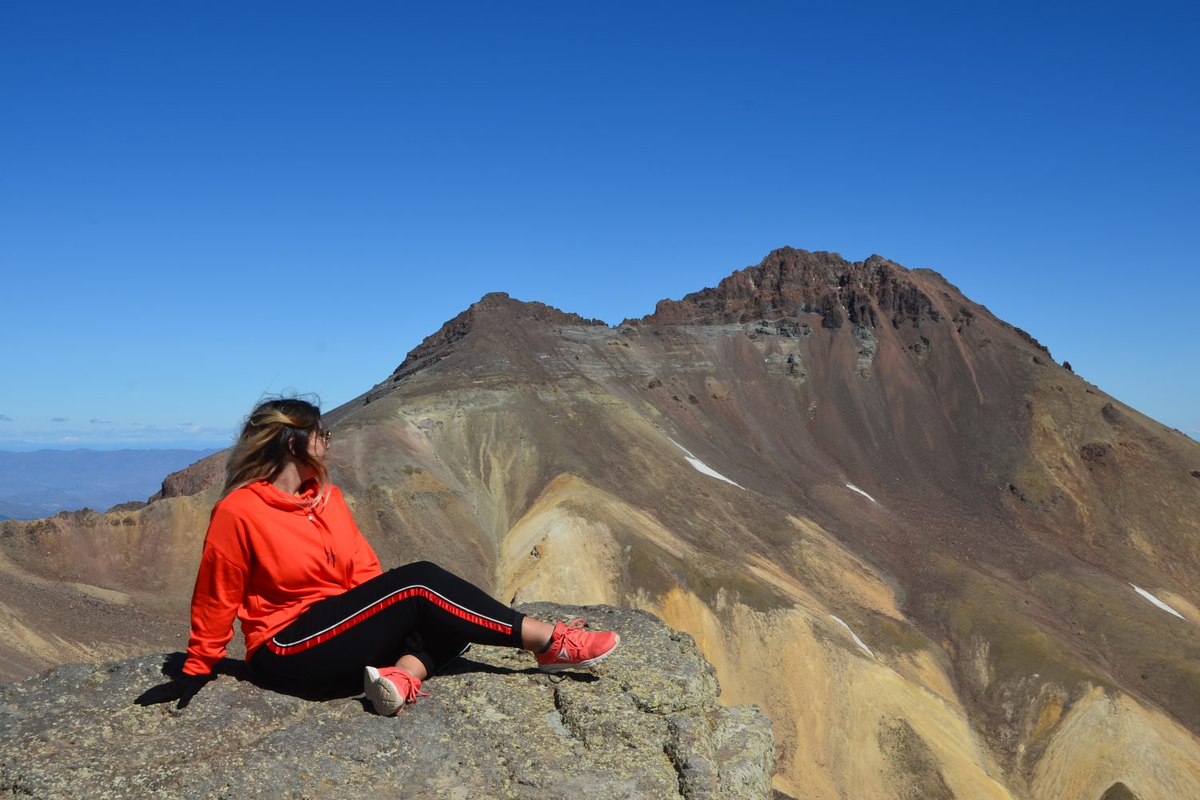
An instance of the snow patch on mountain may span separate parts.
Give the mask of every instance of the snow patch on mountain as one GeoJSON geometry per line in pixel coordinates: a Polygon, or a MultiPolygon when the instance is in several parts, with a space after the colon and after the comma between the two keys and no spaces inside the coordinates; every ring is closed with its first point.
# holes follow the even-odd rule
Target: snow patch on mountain
{"type": "Polygon", "coordinates": [[[1183,615],[1166,603],[1160,600],[1149,592],[1131,583],[1129,585],[1140,595],[1161,609],[1181,619],[1186,619],[1183,615]]]}
{"type": "Polygon", "coordinates": [[[873,658],[876,658],[870,649],[843,620],[834,615],[830,615],[831,619],[832,619],[848,631],[856,644],[864,651],[873,658]]]}
{"type": "Polygon", "coordinates": [[[874,503],[878,502],[870,495],[861,489],[851,483],[847,483],[846,486],[849,489],[860,494],[868,499],[874,503]]]}
{"type": "Polygon", "coordinates": [[[730,484],[740,489],[746,490],[744,487],[714,470],[697,458],[689,451],[673,439],[671,437],[667,437],[669,441],[685,453],[686,460],[698,471],[704,474],[730,484]]]}

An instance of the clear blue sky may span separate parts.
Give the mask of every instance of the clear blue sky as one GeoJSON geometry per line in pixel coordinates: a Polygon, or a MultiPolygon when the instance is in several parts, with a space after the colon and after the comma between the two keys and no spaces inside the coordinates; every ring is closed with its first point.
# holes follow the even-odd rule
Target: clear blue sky
{"type": "Polygon", "coordinates": [[[329,409],[385,378],[423,337],[491,290],[613,322],[651,312],[656,301],[706,287],[782,245],[836,251],[855,261],[877,252],[908,266],[933,268],[1002,318],[1031,332],[1087,379],[1166,424],[1200,437],[1200,350],[1193,321],[1200,281],[1196,234],[1200,220],[1200,15],[1194,3],[637,3],[48,3],[0,4],[0,268],[4,292],[0,446],[221,446],[263,391],[316,391],[329,409]]]}

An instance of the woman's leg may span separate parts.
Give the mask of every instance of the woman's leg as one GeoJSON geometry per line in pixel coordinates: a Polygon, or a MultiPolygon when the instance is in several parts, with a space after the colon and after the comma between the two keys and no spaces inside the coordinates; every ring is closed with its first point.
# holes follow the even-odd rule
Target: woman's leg
{"type": "MultiPolygon", "coordinates": [[[[300,678],[314,690],[324,686],[337,693],[358,685],[363,667],[393,665],[408,655],[420,663],[427,675],[435,672],[471,643],[518,647],[526,646],[523,615],[495,600],[476,586],[429,562],[418,562],[391,570],[338,596],[318,602],[268,642],[256,653],[255,666],[277,675],[300,678]]],[[[531,649],[543,647],[548,639],[548,625],[534,622],[530,629],[542,636],[531,649]]]]}
{"type": "Polygon", "coordinates": [[[305,694],[355,694],[365,667],[401,666],[419,681],[437,672],[472,643],[523,648],[536,652],[539,669],[549,672],[590,667],[608,655],[620,641],[616,634],[584,631],[581,623],[551,625],[527,617],[492,598],[476,586],[429,562],[418,562],[391,570],[338,596],[318,602],[256,652],[251,663],[275,688],[305,694]]]}
{"type": "MultiPolygon", "coordinates": [[[[414,647],[412,654],[405,654],[396,662],[396,666],[403,668],[419,680],[423,680],[429,675],[438,672],[463,653],[469,645],[439,637],[437,646],[431,646],[424,643],[414,647]],[[426,667],[427,662],[438,665],[431,674],[426,667]],[[418,657],[415,653],[421,653],[423,657],[418,657]]],[[[555,626],[525,615],[521,621],[521,648],[536,653],[543,652],[549,646],[555,626]]]]}

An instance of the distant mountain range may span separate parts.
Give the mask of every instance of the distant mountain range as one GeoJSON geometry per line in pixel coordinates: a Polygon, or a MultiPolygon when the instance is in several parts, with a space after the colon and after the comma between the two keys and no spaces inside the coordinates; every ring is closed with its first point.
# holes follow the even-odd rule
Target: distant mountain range
{"type": "Polygon", "coordinates": [[[59,512],[89,508],[102,511],[129,501],[145,501],[160,488],[164,477],[218,451],[215,450],[134,450],[100,451],[78,449],[74,450],[44,450],[33,452],[16,452],[0,451],[0,518],[33,519],[51,516],[59,512]]]}

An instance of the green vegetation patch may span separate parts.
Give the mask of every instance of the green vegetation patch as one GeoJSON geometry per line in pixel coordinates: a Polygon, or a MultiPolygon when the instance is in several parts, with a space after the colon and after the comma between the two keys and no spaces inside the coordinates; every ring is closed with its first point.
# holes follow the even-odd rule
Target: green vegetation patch
{"type": "Polygon", "coordinates": [[[870,615],[866,617],[867,633],[872,644],[872,649],[880,649],[903,653],[913,653],[930,649],[931,644],[928,638],[913,626],[882,615],[870,615]]]}
{"type": "Polygon", "coordinates": [[[898,718],[881,720],[878,732],[879,749],[887,758],[892,767],[895,797],[920,798],[924,800],[954,800],[955,796],[942,776],[937,757],[929,746],[905,719],[898,718]]]}
{"type": "Polygon", "coordinates": [[[715,608],[718,595],[722,590],[727,601],[740,603],[761,612],[792,607],[792,602],[761,581],[734,568],[726,562],[707,557],[690,560],[681,559],[644,540],[630,542],[626,566],[629,585],[633,591],[642,590],[651,596],[658,597],[677,586],[692,592],[708,605],[715,608]]]}
{"type": "Polygon", "coordinates": [[[950,643],[957,681],[967,699],[976,728],[1008,755],[1011,766],[1037,756],[1033,748],[1017,754],[1037,725],[1046,685],[1051,685],[1067,706],[1095,686],[1112,687],[1112,682],[1093,669],[1061,639],[1063,634],[1046,628],[1032,617],[1035,608],[1017,587],[945,557],[933,556],[926,580],[927,592],[914,598],[914,613],[942,630],[950,643]]]}
{"type": "Polygon", "coordinates": [[[1104,660],[1118,679],[1134,693],[1145,692],[1194,732],[1200,731],[1200,634],[1193,625],[1162,612],[1134,593],[1132,587],[1105,578],[1042,573],[1028,583],[1041,604],[1052,609],[1085,640],[1101,647],[1104,660]]]}
{"type": "Polygon", "coordinates": [[[1140,800],[1140,798],[1122,782],[1116,782],[1107,789],[1099,800],[1140,800]]]}

